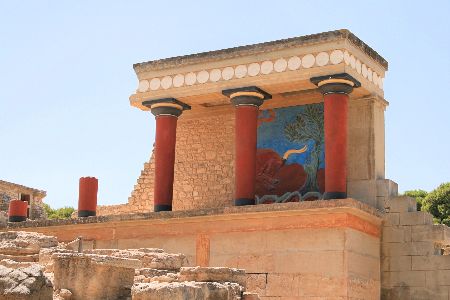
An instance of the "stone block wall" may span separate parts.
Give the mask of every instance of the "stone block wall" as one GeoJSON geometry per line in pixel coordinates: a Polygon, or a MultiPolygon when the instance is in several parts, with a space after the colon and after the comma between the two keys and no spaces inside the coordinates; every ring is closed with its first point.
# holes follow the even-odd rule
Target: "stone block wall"
{"type": "Polygon", "coordinates": [[[407,197],[397,197],[390,200],[389,211],[385,216],[382,237],[381,249],[382,289],[382,299],[441,299],[450,300],[450,255],[445,255],[444,248],[450,244],[450,228],[444,225],[434,224],[432,216],[426,212],[417,211],[415,199],[407,197]]]}
{"type": "Polygon", "coordinates": [[[29,205],[30,212],[29,219],[41,219],[46,218],[45,212],[42,206],[43,202],[43,198],[46,196],[46,192],[41,190],[36,189],[13,183],[1,180],[0,181],[0,211],[8,212],[9,207],[9,203],[11,200],[20,199],[20,194],[24,194],[29,195],[30,199],[30,207],[29,205]]]}
{"type": "MultiPolygon", "coordinates": [[[[173,210],[183,210],[231,206],[234,192],[234,115],[233,112],[194,119],[183,120],[183,116],[179,117],[177,132],[173,203],[173,210]]],[[[148,212],[153,210],[154,161],[152,152],[150,160],[144,164],[144,167],[131,195],[128,200],[128,204],[123,205],[103,206],[98,207],[97,214],[102,215],[135,212],[148,212]]]]}

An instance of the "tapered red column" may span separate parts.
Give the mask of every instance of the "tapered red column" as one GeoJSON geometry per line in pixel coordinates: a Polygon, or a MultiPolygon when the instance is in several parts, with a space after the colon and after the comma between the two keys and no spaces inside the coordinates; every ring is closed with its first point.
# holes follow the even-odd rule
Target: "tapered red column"
{"type": "Polygon", "coordinates": [[[235,107],[235,205],[238,206],[255,204],[256,157],[257,135],[257,122],[259,107],[265,100],[272,98],[269,94],[256,87],[247,87],[243,88],[233,89],[223,91],[223,94],[230,97],[232,103],[235,107]]]}
{"type": "Polygon", "coordinates": [[[347,198],[347,163],[348,103],[349,95],[352,91],[354,87],[360,86],[360,83],[348,74],[337,74],[333,75],[313,78],[310,80],[317,85],[324,96],[324,123],[325,145],[325,188],[324,199],[342,199],[347,198]]]}
{"type": "Polygon", "coordinates": [[[143,102],[143,105],[149,107],[155,116],[156,124],[155,147],[154,153],[155,165],[154,196],[154,211],[172,211],[174,172],[175,155],[176,137],[177,119],[185,109],[191,109],[187,105],[173,98],[154,100],[143,102]]]}

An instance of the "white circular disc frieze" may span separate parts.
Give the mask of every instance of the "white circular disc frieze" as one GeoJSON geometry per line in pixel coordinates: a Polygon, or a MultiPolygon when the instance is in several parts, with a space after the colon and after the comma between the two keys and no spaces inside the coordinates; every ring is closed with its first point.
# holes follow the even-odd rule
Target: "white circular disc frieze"
{"type": "Polygon", "coordinates": [[[330,55],[330,59],[331,63],[335,65],[340,63],[342,62],[344,57],[344,53],[340,50],[334,50],[330,55]]]}
{"type": "Polygon", "coordinates": [[[277,72],[282,72],[286,70],[288,62],[283,58],[279,58],[281,59],[276,60],[274,64],[274,70],[277,72]]]}
{"type": "Polygon", "coordinates": [[[306,68],[310,68],[314,65],[315,61],[315,59],[314,55],[310,54],[306,54],[302,59],[302,67],[306,68]]]}
{"type": "Polygon", "coordinates": [[[242,78],[246,76],[247,74],[247,67],[244,65],[238,65],[235,69],[235,74],[236,78],[242,78]]]}
{"type": "Polygon", "coordinates": [[[366,78],[367,78],[368,74],[368,70],[366,65],[364,64],[362,64],[361,71],[363,77],[366,78]]]}
{"type": "Polygon", "coordinates": [[[355,57],[352,55],[351,55],[349,60],[350,64],[350,66],[354,69],[355,69],[356,61],[355,57]]]}
{"type": "Polygon", "coordinates": [[[350,63],[350,55],[346,50],[344,53],[344,61],[346,65],[349,65],[350,63]]]}
{"type": "Polygon", "coordinates": [[[209,80],[213,82],[216,82],[220,80],[222,74],[221,70],[217,69],[213,69],[212,71],[211,69],[209,76],[209,80]]]}
{"type": "Polygon", "coordinates": [[[150,84],[149,84],[148,80],[141,80],[139,83],[138,87],[138,91],[141,92],[146,92],[149,88],[150,84]]]}
{"type": "Polygon", "coordinates": [[[373,73],[372,75],[372,71],[369,67],[368,70],[368,74],[367,79],[370,81],[372,81],[373,78],[372,77],[373,73]]]}
{"type": "Polygon", "coordinates": [[[270,74],[273,70],[273,62],[271,61],[264,61],[261,65],[261,73],[264,74],[270,74]]]}
{"type": "Polygon", "coordinates": [[[378,74],[375,72],[373,72],[373,83],[378,86],[378,83],[379,79],[378,74]]]}
{"type": "Polygon", "coordinates": [[[159,78],[153,78],[150,82],[150,88],[151,90],[155,90],[159,89],[161,82],[159,78]]]}
{"type": "Polygon", "coordinates": [[[355,66],[357,73],[361,74],[362,69],[361,62],[357,59],[355,63],[355,66]]]}
{"type": "Polygon", "coordinates": [[[225,80],[231,80],[229,79],[233,78],[234,74],[234,69],[231,67],[227,67],[223,69],[222,74],[222,78],[225,80]]]}
{"type": "Polygon", "coordinates": [[[195,83],[197,79],[196,74],[192,72],[185,74],[185,81],[186,85],[192,86],[191,85],[195,84],[195,83]]]}
{"type": "Polygon", "coordinates": [[[171,87],[172,85],[172,77],[170,76],[166,76],[162,78],[161,82],[161,86],[163,89],[167,89],[171,87]]]}
{"type": "Polygon", "coordinates": [[[205,71],[207,70],[204,70],[200,71],[197,75],[197,81],[202,84],[203,83],[207,82],[209,78],[209,72],[205,71]]]}
{"type": "Polygon", "coordinates": [[[176,87],[181,87],[184,83],[184,75],[180,74],[178,74],[174,76],[173,81],[173,86],[176,87]]]}
{"type": "Polygon", "coordinates": [[[251,76],[255,76],[259,74],[260,70],[260,64],[258,63],[251,63],[248,67],[248,75],[251,76]]]}
{"type": "Polygon", "coordinates": [[[298,56],[294,56],[290,58],[289,57],[288,64],[288,69],[291,70],[296,70],[300,68],[301,66],[301,60],[298,56]]]}
{"type": "Polygon", "coordinates": [[[316,62],[318,66],[324,66],[328,64],[329,60],[329,56],[327,52],[320,52],[316,57],[316,62]]]}

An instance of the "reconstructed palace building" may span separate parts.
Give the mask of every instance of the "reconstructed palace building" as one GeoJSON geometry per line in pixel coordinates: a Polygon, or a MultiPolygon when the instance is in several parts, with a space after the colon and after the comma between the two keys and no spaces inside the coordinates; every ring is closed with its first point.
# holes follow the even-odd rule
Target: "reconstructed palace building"
{"type": "Polygon", "coordinates": [[[396,183],[385,177],[385,128],[384,113],[388,105],[382,89],[389,63],[384,58],[348,30],[338,30],[323,33],[264,43],[140,63],[133,65],[139,82],[136,92],[129,97],[131,105],[156,120],[156,139],[153,153],[146,163],[127,203],[81,209],[87,218],[55,221],[10,223],[7,228],[36,231],[56,236],[65,242],[82,235],[88,248],[128,248],[155,247],[186,254],[189,266],[222,266],[246,269],[247,290],[258,293],[262,299],[450,299],[450,257],[441,249],[450,243],[450,229],[443,225],[434,225],[431,215],[417,210],[414,199],[398,196],[396,183]]]}

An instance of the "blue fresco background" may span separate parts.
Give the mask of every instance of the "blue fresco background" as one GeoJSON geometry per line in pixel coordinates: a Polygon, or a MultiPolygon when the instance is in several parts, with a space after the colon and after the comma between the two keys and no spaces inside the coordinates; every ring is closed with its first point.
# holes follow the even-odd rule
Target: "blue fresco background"
{"type": "MultiPolygon", "coordinates": [[[[308,143],[304,144],[289,141],[284,134],[284,129],[287,124],[294,122],[298,114],[304,110],[307,105],[301,105],[303,106],[298,106],[274,109],[276,115],[274,120],[270,122],[262,122],[258,128],[257,147],[259,149],[267,148],[275,151],[282,157],[287,150],[292,149],[299,149],[305,145],[309,146],[306,152],[301,154],[294,154],[289,156],[286,162],[286,164],[298,163],[304,166],[312,151],[313,141],[309,141],[308,143]]],[[[325,168],[324,150],[321,150],[319,157],[319,168],[325,168]]],[[[266,110],[260,112],[260,118],[264,118],[269,116],[269,112],[266,110]]],[[[308,104],[313,106],[315,105],[324,107],[322,102],[318,104],[308,104]]]]}

